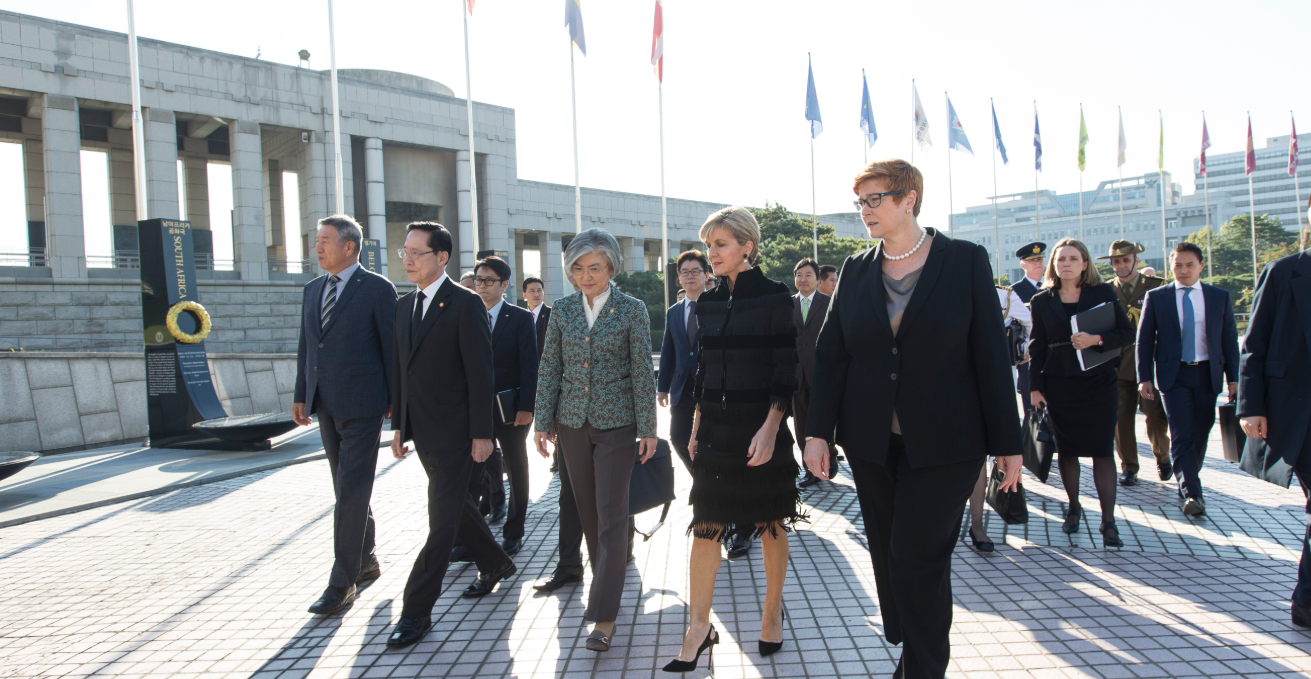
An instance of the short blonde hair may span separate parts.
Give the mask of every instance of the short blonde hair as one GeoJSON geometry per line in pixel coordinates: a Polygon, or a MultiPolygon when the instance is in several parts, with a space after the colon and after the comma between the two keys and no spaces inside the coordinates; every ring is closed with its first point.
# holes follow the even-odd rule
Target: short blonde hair
{"type": "Polygon", "coordinates": [[[1100,285],[1103,281],[1095,265],[1085,244],[1077,239],[1069,237],[1060,240],[1051,248],[1044,274],[1044,283],[1046,287],[1056,290],[1060,290],[1061,280],[1056,272],[1055,261],[1058,253],[1061,248],[1069,246],[1078,250],[1084,262],[1088,265],[1080,283],[1080,287],[1088,287],[1100,285]]]}
{"type": "Polygon", "coordinates": [[[699,237],[702,242],[707,242],[711,235],[716,229],[723,228],[742,246],[749,242],[754,245],[748,258],[750,264],[755,265],[760,255],[761,230],[758,223],[751,212],[746,208],[739,206],[730,206],[710,214],[699,230],[699,237]]]}
{"type": "Polygon", "coordinates": [[[924,181],[922,173],[914,166],[905,160],[893,159],[870,163],[853,179],[853,192],[859,194],[859,188],[862,183],[869,180],[875,180],[883,182],[889,191],[902,191],[902,193],[891,197],[895,205],[900,205],[910,191],[914,191],[917,197],[913,209],[913,216],[918,217],[923,203],[924,189],[924,181]]]}

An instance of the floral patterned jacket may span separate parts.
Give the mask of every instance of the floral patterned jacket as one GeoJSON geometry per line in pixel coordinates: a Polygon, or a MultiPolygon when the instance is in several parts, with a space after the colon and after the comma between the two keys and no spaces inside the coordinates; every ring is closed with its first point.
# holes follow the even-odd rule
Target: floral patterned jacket
{"type": "Polygon", "coordinates": [[[647,309],[643,303],[612,287],[610,295],[592,328],[588,329],[582,292],[575,293],[558,300],[549,319],[544,350],[541,356],[535,414],[536,431],[552,431],[556,422],[579,429],[585,422],[601,430],[636,424],[638,438],[653,438],[657,436],[656,390],[651,356],[650,323],[647,309]]]}

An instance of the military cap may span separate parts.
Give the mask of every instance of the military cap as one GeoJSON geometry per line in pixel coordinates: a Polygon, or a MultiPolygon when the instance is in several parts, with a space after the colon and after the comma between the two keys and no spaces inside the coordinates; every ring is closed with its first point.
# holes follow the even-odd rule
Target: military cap
{"type": "Polygon", "coordinates": [[[1109,255],[1095,258],[1099,260],[1109,259],[1119,256],[1135,255],[1144,252],[1145,246],[1125,240],[1116,240],[1111,244],[1109,255]]]}
{"type": "Polygon", "coordinates": [[[1015,254],[1017,258],[1022,260],[1037,259],[1041,259],[1045,254],[1047,246],[1044,242],[1033,242],[1018,249],[1015,254]]]}

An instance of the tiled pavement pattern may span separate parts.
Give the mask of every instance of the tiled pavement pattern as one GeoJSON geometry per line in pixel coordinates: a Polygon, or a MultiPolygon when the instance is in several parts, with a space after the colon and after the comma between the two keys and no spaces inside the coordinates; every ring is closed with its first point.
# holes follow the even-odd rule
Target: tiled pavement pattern
{"type": "MultiPolygon", "coordinates": [[[[471,602],[457,595],[473,578],[472,566],[455,566],[435,610],[438,626],[425,642],[400,652],[385,649],[406,575],[426,532],[423,473],[417,461],[381,457],[374,501],[383,574],[344,615],[317,619],[303,611],[320,593],[329,568],[332,506],[325,461],[299,465],[0,530],[0,676],[237,677],[656,677],[681,643],[685,613],[688,508],[682,504],[652,540],[637,547],[613,650],[599,656],[581,648],[585,584],[540,597],[529,586],[555,563],[556,487],[543,460],[533,455],[533,497],[520,573],[486,598],[471,602]]],[[[1311,676],[1311,633],[1290,629],[1288,607],[1302,527],[1302,493],[1258,482],[1213,457],[1206,472],[1209,516],[1196,522],[1183,518],[1172,488],[1152,480],[1121,492],[1118,518],[1126,548],[1106,551],[1092,528],[1072,538],[1058,531],[1064,495],[1055,472],[1049,487],[1026,475],[1032,521],[1002,534],[996,515],[987,515],[998,553],[983,557],[961,545],[954,558],[956,604],[951,677],[1062,677],[1311,676]]],[[[719,677],[890,676],[900,649],[886,643],[853,490],[846,475],[806,495],[813,521],[791,537],[785,650],[766,660],[755,653],[764,583],[758,551],[721,567],[713,622],[724,636],[714,660],[719,677]]],[[[1083,500],[1090,526],[1097,526],[1096,496],[1085,465],[1083,500]]],[[[689,479],[679,470],[683,498],[689,479]]]]}

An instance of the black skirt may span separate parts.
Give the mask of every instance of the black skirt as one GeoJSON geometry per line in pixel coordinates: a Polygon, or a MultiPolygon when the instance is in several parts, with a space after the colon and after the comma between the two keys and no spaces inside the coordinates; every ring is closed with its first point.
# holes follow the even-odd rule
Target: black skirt
{"type": "Polygon", "coordinates": [[[1108,457],[1112,455],[1118,405],[1117,372],[1113,370],[1102,370],[1097,372],[1067,377],[1045,376],[1043,394],[1047,400],[1049,417],[1059,454],[1065,456],[1090,457],[1108,457]]]}
{"type": "Polygon", "coordinates": [[[800,505],[796,479],[799,468],[793,453],[793,440],[785,421],[780,424],[773,453],[769,461],[757,467],[749,467],[747,450],[725,451],[715,449],[708,440],[699,441],[692,467],[693,485],[689,501],[693,508],[693,519],[688,533],[706,539],[727,541],[736,535],[758,536],[767,529],[774,535],[779,527],[788,532],[796,522],[808,520],[800,505]]]}

